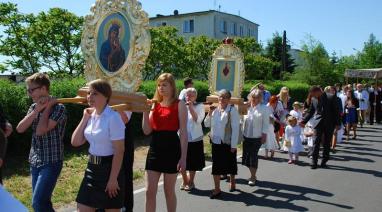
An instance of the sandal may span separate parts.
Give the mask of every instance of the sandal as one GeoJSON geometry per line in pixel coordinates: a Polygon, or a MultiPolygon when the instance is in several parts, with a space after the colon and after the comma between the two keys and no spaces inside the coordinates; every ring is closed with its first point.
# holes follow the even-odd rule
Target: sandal
{"type": "Polygon", "coordinates": [[[211,198],[209,199],[214,199],[218,198],[221,194],[222,192],[221,191],[214,193],[216,192],[212,191],[209,197],[211,198]]]}

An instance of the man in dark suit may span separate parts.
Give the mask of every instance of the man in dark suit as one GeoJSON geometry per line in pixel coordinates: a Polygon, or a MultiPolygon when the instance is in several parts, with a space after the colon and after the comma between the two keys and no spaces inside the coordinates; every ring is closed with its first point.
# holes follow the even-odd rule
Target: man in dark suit
{"type": "Polygon", "coordinates": [[[340,125],[340,115],[336,97],[335,95],[323,92],[319,86],[313,86],[310,91],[312,94],[318,101],[317,105],[312,104],[308,112],[303,119],[300,125],[304,126],[311,118],[312,120],[313,126],[316,131],[316,138],[314,142],[312,159],[311,168],[316,170],[319,155],[320,145],[322,143],[324,149],[323,154],[323,158],[321,162],[321,168],[327,168],[326,164],[329,159],[330,149],[331,140],[335,131],[335,129],[338,130],[340,125]]]}
{"type": "Polygon", "coordinates": [[[382,85],[380,85],[376,88],[377,93],[376,102],[376,123],[381,124],[382,120],[382,85]]]}
{"type": "Polygon", "coordinates": [[[368,90],[369,94],[369,103],[370,107],[369,120],[370,125],[372,125],[374,124],[375,110],[376,104],[377,90],[376,91],[372,85],[368,90]]]}

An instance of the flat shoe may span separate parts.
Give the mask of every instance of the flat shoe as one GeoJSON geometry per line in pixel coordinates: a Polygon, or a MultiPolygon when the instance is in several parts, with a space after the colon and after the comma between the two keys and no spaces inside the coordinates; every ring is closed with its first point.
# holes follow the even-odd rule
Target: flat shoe
{"type": "Polygon", "coordinates": [[[186,191],[190,191],[194,189],[195,187],[195,185],[193,184],[191,185],[189,185],[185,186],[184,190],[186,191]]]}
{"type": "Polygon", "coordinates": [[[182,184],[181,186],[180,184],[180,190],[185,190],[186,186],[182,184]]]}

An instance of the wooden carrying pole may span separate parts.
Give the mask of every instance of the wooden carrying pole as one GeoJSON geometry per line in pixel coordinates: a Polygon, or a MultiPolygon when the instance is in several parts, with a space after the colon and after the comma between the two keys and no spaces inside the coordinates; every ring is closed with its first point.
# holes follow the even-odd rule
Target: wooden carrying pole
{"type": "MultiPolygon", "coordinates": [[[[243,98],[231,97],[229,104],[237,105],[238,106],[238,110],[240,115],[246,115],[247,113],[247,108],[248,108],[246,103],[245,103],[243,98]]],[[[217,96],[211,95],[213,96],[207,96],[205,106],[205,111],[208,112],[209,112],[210,108],[210,104],[211,105],[217,106],[217,105],[219,101],[219,97],[217,96]]]]}
{"type": "MultiPolygon", "coordinates": [[[[144,95],[135,94],[122,92],[118,91],[113,91],[109,103],[114,110],[120,111],[124,111],[141,112],[148,111],[152,108],[147,104],[148,100],[146,96],[144,95]]],[[[62,103],[88,104],[87,103],[87,99],[88,87],[84,87],[80,89],[79,89],[77,93],[77,96],[73,98],[63,98],[57,99],[57,102],[62,103]]]]}

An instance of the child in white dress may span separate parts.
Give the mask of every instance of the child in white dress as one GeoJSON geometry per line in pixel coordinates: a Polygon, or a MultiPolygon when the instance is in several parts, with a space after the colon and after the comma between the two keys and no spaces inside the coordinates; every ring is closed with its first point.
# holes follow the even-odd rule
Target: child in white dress
{"type": "Polygon", "coordinates": [[[285,134],[284,149],[286,151],[288,151],[290,160],[289,159],[288,164],[292,164],[298,161],[299,152],[301,152],[304,150],[301,139],[301,129],[299,125],[297,125],[297,118],[294,116],[289,116],[287,120],[288,120],[288,124],[285,130],[285,134]]]}

